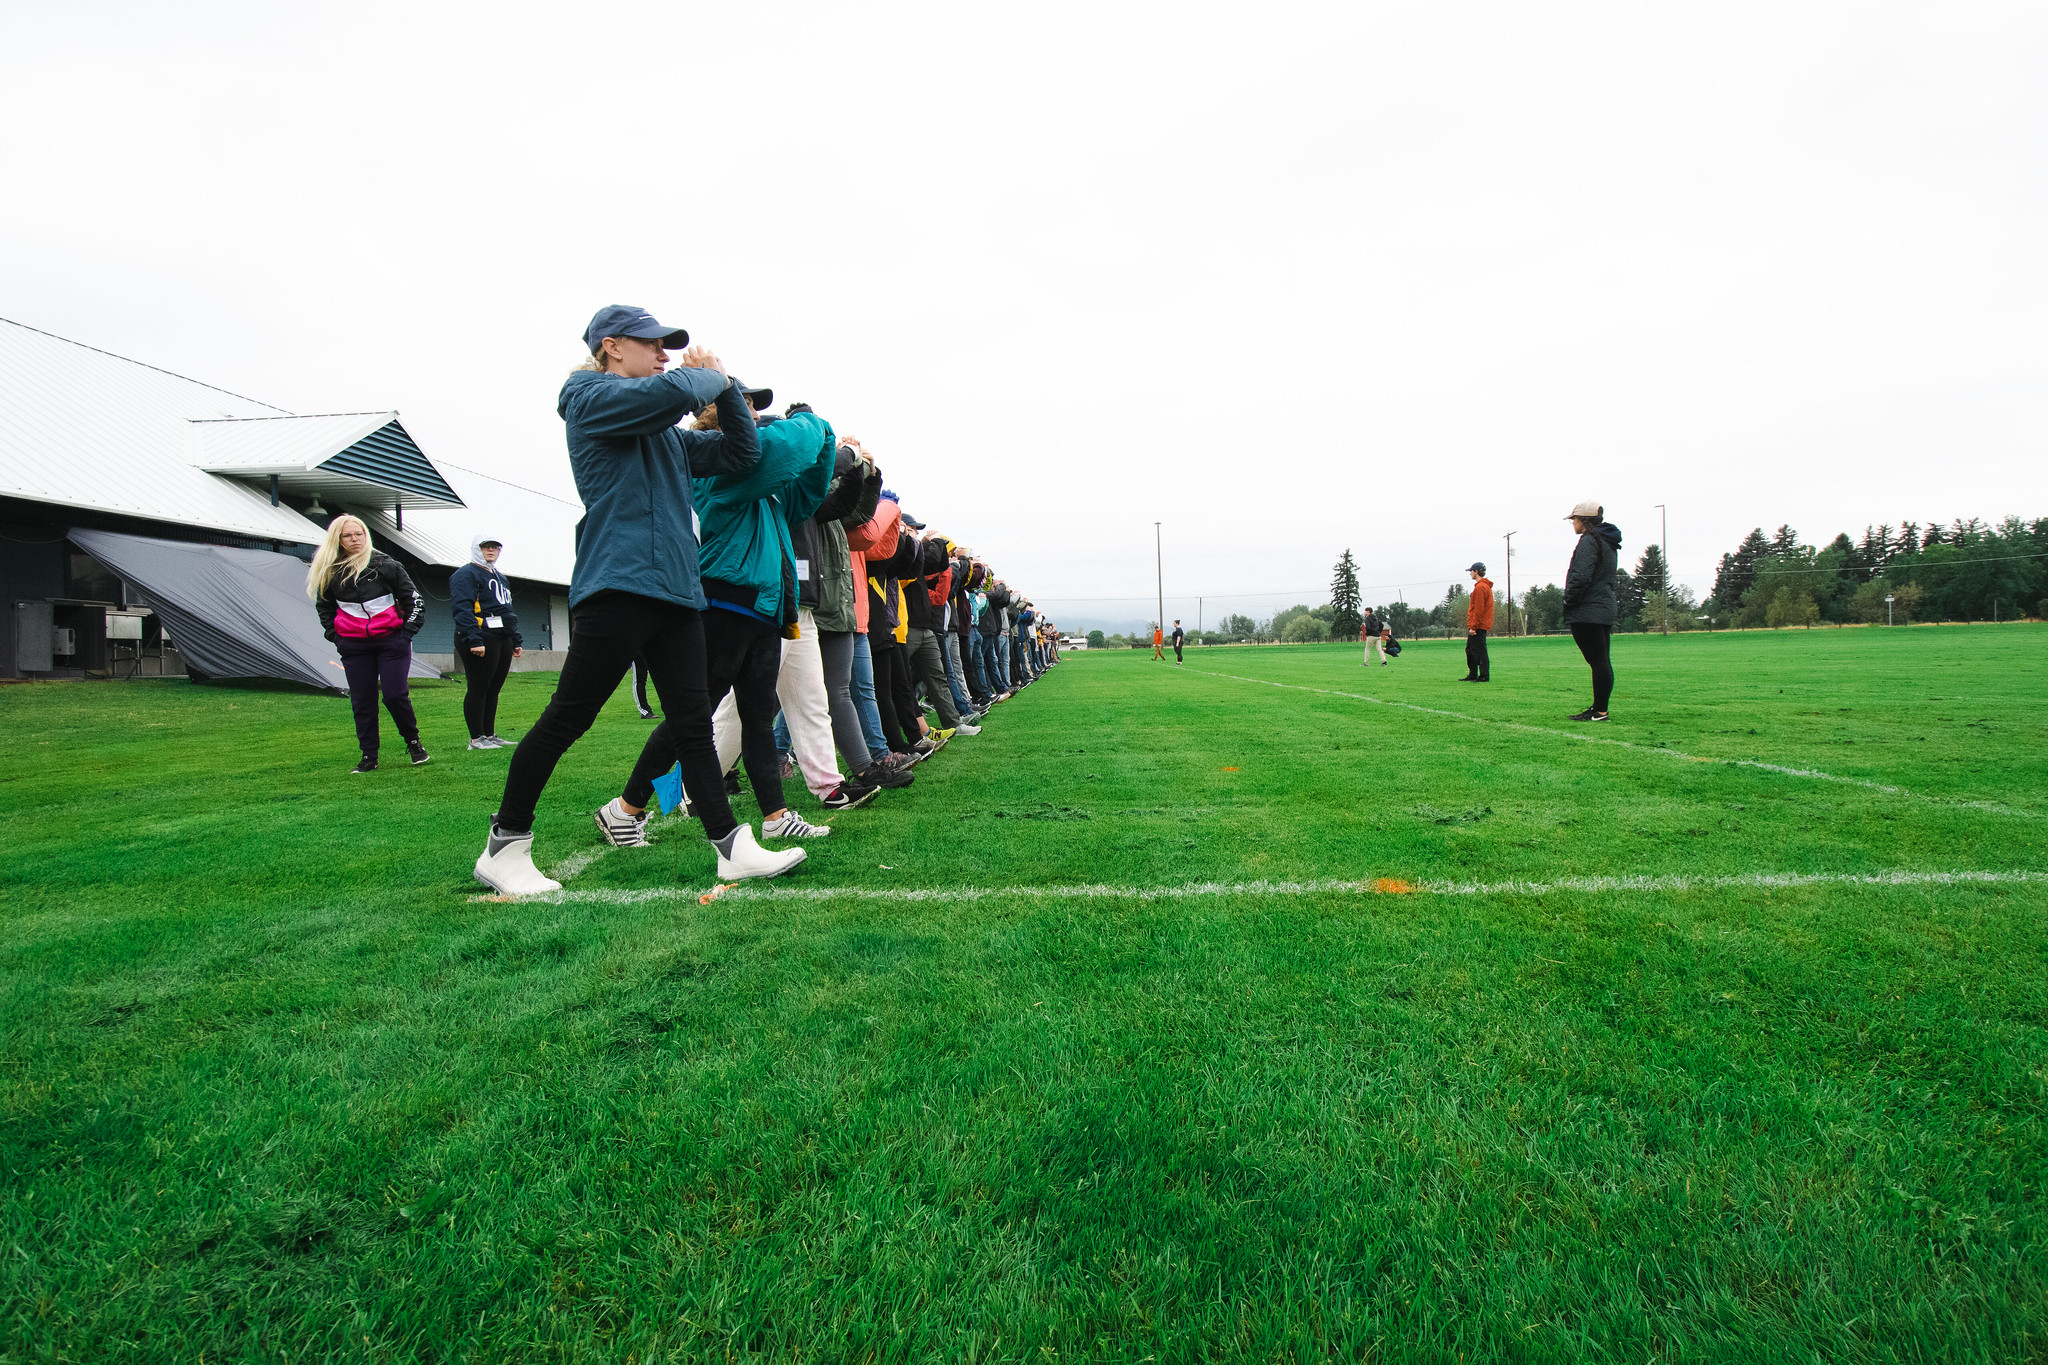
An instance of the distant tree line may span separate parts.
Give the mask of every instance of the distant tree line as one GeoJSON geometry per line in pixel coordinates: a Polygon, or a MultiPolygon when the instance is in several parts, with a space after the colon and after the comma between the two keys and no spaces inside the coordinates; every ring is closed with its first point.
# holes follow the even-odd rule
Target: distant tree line
{"type": "MultiPolygon", "coordinates": [[[[1992,526],[1974,517],[1943,526],[1908,522],[1867,527],[1859,541],[1842,532],[1820,550],[1804,543],[1788,524],[1767,537],[1759,526],[1721,559],[1712,594],[1702,602],[1688,586],[1672,583],[1660,546],[1651,544],[1632,569],[1617,569],[1622,631],[1929,621],[1973,621],[2048,616],[2048,517],[2025,521],[2015,515],[1992,526]]],[[[1330,602],[1318,607],[1298,604],[1261,620],[1237,612],[1227,616],[1213,630],[1188,632],[1194,644],[1352,641],[1358,638],[1363,608],[1354,559],[1348,547],[1334,567],[1330,602]]],[[[1464,634],[1468,600],[1466,584],[1453,583],[1438,603],[1423,609],[1398,600],[1371,608],[1402,639],[1464,634]]],[[[1553,582],[1496,605],[1496,634],[1541,634],[1562,630],[1563,590],[1553,582]]],[[[1150,647],[1149,631],[1142,636],[1090,634],[1091,645],[1150,647]]]]}

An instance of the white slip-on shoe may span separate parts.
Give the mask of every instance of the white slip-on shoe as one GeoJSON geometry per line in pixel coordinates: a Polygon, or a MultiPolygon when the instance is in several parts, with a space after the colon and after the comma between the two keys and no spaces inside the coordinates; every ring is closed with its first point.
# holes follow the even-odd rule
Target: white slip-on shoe
{"type": "Polygon", "coordinates": [[[806,821],[792,810],[786,808],[782,815],[774,820],[764,820],[761,832],[762,837],[778,839],[801,839],[829,836],[832,831],[829,824],[816,824],[806,821]]]}
{"type": "Polygon", "coordinates": [[[954,729],[955,735],[972,737],[981,733],[981,727],[970,723],[963,719],[954,729]]]}
{"type": "Polygon", "coordinates": [[[646,812],[636,817],[624,809],[619,798],[615,797],[593,813],[593,819],[606,841],[616,847],[644,847],[648,842],[644,831],[646,812]]]}
{"type": "Polygon", "coordinates": [[[500,834],[494,828],[485,852],[477,860],[474,871],[477,879],[502,895],[525,896],[561,890],[561,884],[543,875],[533,864],[531,853],[533,839],[531,833],[508,836],[500,834]]]}
{"type": "Polygon", "coordinates": [[[808,854],[801,846],[779,851],[764,850],[756,841],[750,825],[740,824],[730,837],[730,852],[719,850],[717,858],[717,876],[720,881],[734,881],[779,876],[803,862],[808,854]]]}

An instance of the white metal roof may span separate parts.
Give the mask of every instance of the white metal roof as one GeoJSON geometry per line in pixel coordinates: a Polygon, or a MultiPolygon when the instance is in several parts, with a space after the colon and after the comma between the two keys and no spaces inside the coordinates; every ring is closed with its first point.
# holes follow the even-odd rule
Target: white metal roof
{"type": "Polygon", "coordinates": [[[194,465],[209,471],[260,474],[303,473],[397,418],[395,412],[300,415],[272,414],[260,417],[187,419],[194,465]]]}
{"type": "MultiPolygon", "coordinates": [[[[264,540],[316,544],[323,529],[288,505],[272,507],[260,476],[297,469],[301,479],[318,476],[318,464],[398,419],[394,412],[302,415],[0,318],[0,496],[181,524],[264,540]]],[[[498,535],[505,543],[504,571],[513,576],[566,585],[573,566],[573,525],[583,512],[579,504],[435,466],[467,507],[418,512],[408,501],[405,532],[396,532],[388,510],[375,511],[342,492],[306,489],[364,514],[373,532],[430,563],[453,566],[467,562],[473,532],[498,535]]]]}

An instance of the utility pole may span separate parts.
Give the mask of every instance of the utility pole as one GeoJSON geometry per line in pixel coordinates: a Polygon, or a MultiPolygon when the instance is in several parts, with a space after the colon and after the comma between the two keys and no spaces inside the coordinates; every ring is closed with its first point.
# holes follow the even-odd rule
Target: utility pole
{"type": "Polygon", "coordinates": [[[1161,549],[1160,529],[1161,523],[1155,520],[1155,555],[1156,581],[1158,593],[1158,616],[1155,627],[1157,631],[1163,632],[1164,617],[1163,612],[1163,553],[1161,549]]]}
{"type": "Polygon", "coordinates": [[[1204,599],[1198,596],[1198,627],[1197,634],[1199,635],[1203,628],[1203,607],[1204,599]]]}
{"type": "Polygon", "coordinates": [[[1511,532],[1504,535],[1505,547],[1505,554],[1503,563],[1507,598],[1511,620],[1514,607],[1514,596],[1512,590],[1512,537],[1519,532],[1511,532]]]}

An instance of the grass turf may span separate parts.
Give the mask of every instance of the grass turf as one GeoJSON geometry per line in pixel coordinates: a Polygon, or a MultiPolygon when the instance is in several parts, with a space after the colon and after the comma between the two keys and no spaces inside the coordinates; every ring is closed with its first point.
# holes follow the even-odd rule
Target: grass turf
{"type": "MultiPolygon", "coordinates": [[[[1417,644],[1390,668],[1361,669],[1351,647],[1193,650],[1180,670],[1133,651],[1076,656],[814,847],[798,888],[931,888],[921,900],[800,899],[754,888],[700,905],[712,859],[684,825],[587,863],[567,904],[482,902],[467,877],[510,754],[462,751],[456,685],[416,691],[435,762],[356,778],[345,702],[295,693],[157,683],[0,688],[0,808],[8,856],[0,879],[4,1359],[849,1359],[2010,1360],[2048,1354],[2046,887],[2038,884],[1742,886],[1453,896],[1231,891],[1247,881],[1391,878],[1422,885],[1636,875],[2048,870],[2047,629],[2009,626],[1622,639],[1614,723],[1575,742],[1585,674],[1566,640],[1497,641],[1494,684],[1459,687],[1457,645],[1417,644]],[[1085,883],[1222,886],[1182,899],[942,894],[1085,883]],[[1873,786],[1670,756],[1814,769],[1873,786]]],[[[622,696],[558,771],[537,825],[543,866],[597,850],[587,812],[615,790],[646,731],[622,696]]],[[[514,675],[504,729],[536,715],[552,679],[514,675]]]]}

